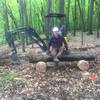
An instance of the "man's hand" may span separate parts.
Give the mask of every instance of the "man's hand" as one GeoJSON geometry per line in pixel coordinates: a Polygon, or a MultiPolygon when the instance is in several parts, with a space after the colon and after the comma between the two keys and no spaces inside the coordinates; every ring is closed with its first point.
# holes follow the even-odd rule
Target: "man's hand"
{"type": "Polygon", "coordinates": [[[48,49],[46,52],[47,55],[50,55],[50,51],[48,49]]]}
{"type": "Polygon", "coordinates": [[[67,48],[66,53],[69,54],[70,52],[69,48],[68,50],[67,48]]]}

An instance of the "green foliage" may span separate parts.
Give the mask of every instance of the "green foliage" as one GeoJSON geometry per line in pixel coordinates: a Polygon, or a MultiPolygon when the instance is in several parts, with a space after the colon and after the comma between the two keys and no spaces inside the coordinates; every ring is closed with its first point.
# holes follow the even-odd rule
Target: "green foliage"
{"type": "MultiPolygon", "coordinates": [[[[17,27],[18,27],[22,25],[20,13],[20,8],[21,6],[24,10],[24,14],[22,18],[24,22],[24,25],[32,26],[33,27],[40,33],[44,34],[44,29],[45,29],[47,25],[46,23],[46,19],[45,17],[48,13],[47,14],[48,10],[48,0],[0,0],[0,6],[1,10],[0,15],[0,34],[4,34],[5,27],[4,22],[5,24],[6,20],[3,16],[4,15],[4,11],[3,10],[6,4],[8,11],[10,11],[10,15],[8,12],[8,19],[10,28],[8,29],[16,29],[15,24],[16,21],[17,27]],[[25,3],[20,6],[18,1],[24,1],[25,3]],[[26,20],[27,18],[27,22],[26,20]]],[[[73,31],[75,27],[77,31],[78,30],[82,29],[81,28],[81,24],[80,26],[81,21],[81,17],[80,12],[78,5],[77,3],[76,5],[77,7],[76,12],[76,19],[75,21],[74,19],[75,0],[69,0],[65,0],[64,7],[64,12],[66,15],[66,20],[64,21],[68,22],[69,26],[68,24],[68,29],[71,31],[73,31]],[[70,8],[68,9],[68,1],[70,1],[70,6],[69,6],[70,8]],[[69,14],[68,12],[69,10],[69,14]],[[68,21],[69,19],[69,23],[68,21]],[[74,20],[75,22],[74,24],[74,20]]],[[[87,31],[88,31],[88,24],[89,24],[88,20],[89,20],[90,3],[89,1],[91,0],[79,0],[80,1],[81,7],[83,11],[82,10],[85,27],[84,30],[87,31]]],[[[94,3],[93,20],[92,18],[93,22],[93,27],[91,27],[95,30],[97,27],[97,22],[99,22],[95,19],[97,19],[97,9],[99,5],[98,5],[94,3]]],[[[60,7],[59,4],[59,0],[52,0],[52,7],[51,11],[54,12],[59,12],[60,7]]],[[[3,40],[1,39],[0,39],[1,42],[3,40]]],[[[96,2],[96,0],[93,1],[96,2]]],[[[77,0],[75,1],[79,1],[77,0]]]]}
{"type": "Polygon", "coordinates": [[[6,43],[5,38],[3,34],[0,34],[0,46],[6,43]]]}
{"type": "Polygon", "coordinates": [[[9,70],[7,69],[0,69],[0,89],[4,89],[3,90],[7,88],[12,85],[12,83],[14,80],[15,74],[9,70]]]}

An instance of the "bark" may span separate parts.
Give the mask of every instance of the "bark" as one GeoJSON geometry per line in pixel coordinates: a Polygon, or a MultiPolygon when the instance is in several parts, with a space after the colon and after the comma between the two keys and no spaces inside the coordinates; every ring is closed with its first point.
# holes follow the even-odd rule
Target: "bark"
{"type": "Polygon", "coordinates": [[[84,26],[84,22],[83,11],[81,7],[80,1],[78,0],[77,0],[79,8],[81,20],[81,31],[82,29],[81,38],[81,43],[83,46],[83,36],[84,26]]]}
{"type": "Polygon", "coordinates": [[[68,7],[67,14],[67,20],[66,18],[67,24],[67,33],[70,29],[69,21],[70,9],[70,0],[68,0],[68,5],[67,9],[68,7]]]}
{"type": "MultiPolygon", "coordinates": [[[[51,32],[50,26],[51,28],[51,24],[50,21],[51,23],[51,18],[47,18],[47,24],[46,33],[49,33],[49,34],[46,34],[46,37],[48,40],[49,36],[50,32],[51,32]]],[[[48,7],[48,12],[47,10],[48,14],[51,13],[52,1],[53,0],[48,0],[48,5],[47,3],[48,7]]]]}
{"type": "Polygon", "coordinates": [[[74,21],[73,19],[74,23],[74,31],[73,35],[76,36],[76,24],[77,26],[76,21],[76,15],[77,9],[76,0],[75,0],[74,9],[74,19],[73,17],[74,21]]]}
{"type": "Polygon", "coordinates": [[[29,24],[32,28],[33,23],[32,22],[32,0],[29,0],[29,5],[30,3],[29,10],[29,14],[28,21],[29,19],[29,24]]]}
{"type": "Polygon", "coordinates": [[[100,24],[100,0],[98,0],[97,3],[97,38],[100,38],[100,32],[99,34],[100,24]]]}
{"type": "Polygon", "coordinates": [[[89,19],[87,20],[89,20],[88,33],[89,34],[93,34],[92,30],[93,18],[93,12],[94,4],[94,0],[90,0],[90,5],[89,10],[90,8],[89,13],[89,19]]]}
{"type": "MultiPolygon", "coordinates": [[[[86,60],[95,60],[96,55],[90,52],[86,51],[74,51],[76,52],[71,52],[68,54],[63,54],[61,57],[57,58],[61,61],[73,61],[86,60]]],[[[42,53],[38,54],[32,54],[34,53],[30,54],[32,53],[29,54],[26,56],[29,60],[29,62],[35,62],[42,61],[46,62],[53,61],[53,57],[47,55],[42,53]]]]}
{"type": "MultiPolygon", "coordinates": [[[[18,0],[19,6],[20,19],[21,25],[22,27],[26,25],[25,22],[25,14],[24,7],[25,9],[24,4],[24,0],[18,0]]],[[[21,41],[22,39],[22,51],[25,52],[25,34],[24,33],[20,36],[22,36],[21,41]]]]}
{"type": "MultiPolygon", "coordinates": [[[[24,9],[23,7],[24,11],[24,15],[25,19],[24,18],[25,26],[28,26],[29,25],[28,20],[27,7],[27,2],[28,1],[24,0],[24,9]]],[[[25,41],[27,46],[28,44],[28,38],[25,34],[25,38],[26,40],[25,41]]]]}
{"type": "MultiPolygon", "coordinates": [[[[59,10],[61,14],[64,14],[64,0],[60,0],[59,3],[59,10]]],[[[61,18],[60,27],[63,25],[64,25],[64,18],[65,17],[61,18]]]]}

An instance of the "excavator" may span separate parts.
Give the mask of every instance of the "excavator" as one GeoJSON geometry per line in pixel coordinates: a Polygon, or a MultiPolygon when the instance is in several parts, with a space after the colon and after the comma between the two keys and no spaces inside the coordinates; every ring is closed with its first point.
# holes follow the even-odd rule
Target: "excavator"
{"type": "Polygon", "coordinates": [[[17,47],[16,49],[14,34],[17,33],[22,33],[22,32],[26,35],[33,41],[44,51],[46,51],[47,47],[45,42],[44,41],[40,36],[38,32],[36,32],[36,30],[34,28],[30,27],[21,27],[17,28],[17,29],[13,31],[9,31],[5,32],[5,34],[6,40],[8,44],[11,49],[11,58],[13,62],[16,61],[14,62],[20,63],[20,60],[18,59],[17,52],[17,47]]]}

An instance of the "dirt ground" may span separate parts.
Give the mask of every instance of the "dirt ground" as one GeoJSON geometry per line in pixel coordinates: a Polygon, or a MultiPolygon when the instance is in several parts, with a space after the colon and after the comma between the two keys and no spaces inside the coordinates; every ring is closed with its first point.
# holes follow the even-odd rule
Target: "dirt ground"
{"type": "MultiPolygon", "coordinates": [[[[26,59],[22,60],[22,64],[18,65],[10,65],[0,66],[0,72],[2,68],[10,71],[14,73],[14,79],[8,87],[0,88],[0,100],[100,100],[100,39],[97,39],[93,36],[85,36],[84,39],[84,44],[85,45],[81,46],[81,42],[80,38],[76,37],[70,39],[68,43],[70,51],[71,50],[77,50],[78,48],[85,47],[90,47],[88,50],[93,52],[97,54],[96,61],[88,62],[90,63],[90,67],[88,71],[84,72],[78,69],[76,65],[77,64],[76,60],[75,62],[66,62],[69,63],[65,66],[61,66],[55,69],[56,68],[48,68],[46,72],[47,73],[42,73],[40,74],[35,72],[35,64],[29,63],[26,59]],[[94,80],[89,79],[89,78],[93,72],[94,73],[96,74],[96,79],[94,80]]],[[[25,53],[22,53],[20,49],[18,54],[22,56],[23,59],[25,57],[25,53]]],[[[27,53],[30,49],[33,50],[31,47],[32,46],[27,46],[29,47],[26,50],[27,53]]],[[[3,48],[0,48],[0,52],[3,52],[3,48]]]]}

